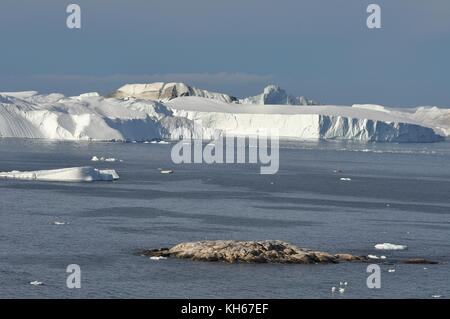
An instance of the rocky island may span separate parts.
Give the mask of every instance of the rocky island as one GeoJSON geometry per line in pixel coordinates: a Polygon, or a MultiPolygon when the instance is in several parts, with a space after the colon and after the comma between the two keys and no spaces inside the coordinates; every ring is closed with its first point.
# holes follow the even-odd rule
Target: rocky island
{"type": "Polygon", "coordinates": [[[362,256],[356,256],[349,254],[334,254],[302,248],[286,242],[278,240],[252,241],[220,240],[210,241],[187,242],[178,244],[170,248],[163,248],[140,251],[140,255],[151,257],[171,257],[201,261],[219,261],[233,263],[274,263],[307,264],[350,262],[359,262],[366,261],[368,257],[362,256]]]}

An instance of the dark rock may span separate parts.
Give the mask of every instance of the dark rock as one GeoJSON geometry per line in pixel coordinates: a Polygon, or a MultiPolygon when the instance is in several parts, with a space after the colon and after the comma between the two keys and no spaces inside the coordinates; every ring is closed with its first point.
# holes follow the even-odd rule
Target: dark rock
{"type": "Polygon", "coordinates": [[[409,259],[403,262],[406,264],[437,264],[439,263],[435,261],[431,261],[426,259],[420,258],[411,258],[413,259],[409,259]]]}

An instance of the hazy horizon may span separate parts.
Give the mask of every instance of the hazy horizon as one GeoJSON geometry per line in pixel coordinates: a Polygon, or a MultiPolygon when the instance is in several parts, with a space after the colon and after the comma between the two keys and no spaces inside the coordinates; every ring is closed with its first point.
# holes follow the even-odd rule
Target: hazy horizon
{"type": "Polygon", "coordinates": [[[417,106],[421,105],[450,106],[450,63],[447,58],[450,54],[450,2],[444,0],[378,1],[349,0],[344,2],[332,0],[306,1],[284,0],[278,1],[258,0],[215,2],[204,0],[181,1],[105,0],[92,1],[82,0],[74,1],[82,7],[82,29],[73,31],[66,27],[66,2],[43,0],[38,2],[29,0],[20,1],[4,0],[0,5],[0,34],[3,40],[0,56],[0,91],[36,90],[43,93],[58,92],[71,95],[92,91],[106,94],[127,83],[169,82],[184,82],[190,85],[241,97],[259,94],[267,84],[277,84],[293,95],[302,95],[325,104],[371,103],[392,106],[417,106]],[[382,29],[371,30],[366,27],[366,8],[369,3],[378,3],[382,9],[382,29]]]}

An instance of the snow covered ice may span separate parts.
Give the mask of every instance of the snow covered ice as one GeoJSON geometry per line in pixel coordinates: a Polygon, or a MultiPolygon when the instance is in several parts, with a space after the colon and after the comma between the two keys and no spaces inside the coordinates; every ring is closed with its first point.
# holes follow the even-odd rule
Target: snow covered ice
{"type": "Polygon", "coordinates": [[[183,83],[174,83],[154,82],[156,83],[144,84],[128,84],[121,87],[116,91],[110,95],[112,97],[128,99],[132,98],[156,100],[161,102],[168,101],[177,97],[186,96],[195,96],[213,99],[228,103],[237,102],[237,98],[231,96],[226,94],[213,92],[189,86],[183,83]]]}
{"type": "Polygon", "coordinates": [[[100,170],[90,167],[74,167],[72,168],[67,168],[48,170],[30,171],[20,172],[22,171],[0,172],[0,178],[10,179],[25,180],[60,182],[81,182],[104,181],[111,181],[119,179],[119,176],[115,170],[100,170]]]}
{"type": "Polygon", "coordinates": [[[64,140],[135,141],[168,140],[177,140],[181,137],[212,139],[219,133],[241,136],[260,135],[263,130],[275,130],[279,132],[280,137],[307,140],[329,139],[352,140],[367,142],[434,142],[443,140],[450,132],[450,111],[433,107],[423,107],[416,109],[392,109],[381,106],[369,105],[338,106],[334,105],[272,105],[242,104],[245,100],[249,103],[291,103],[289,95],[282,94],[274,100],[260,99],[238,100],[229,95],[192,88],[181,83],[154,83],[150,84],[127,84],[108,97],[104,97],[95,92],[69,97],[57,93],[44,95],[33,91],[10,93],[0,93],[0,137],[37,138],[64,140]],[[195,123],[201,121],[202,126],[201,132],[194,129],[195,123]]]}
{"type": "Polygon", "coordinates": [[[318,103],[312,100],[310,100],[302,96],[298,97],[294,97],[278,86],[274,85],[269,85],[264,88],[263,93],[258,95],[242,99],[239,102],[243,104],[273,105],[317,105],[318,103]]]}

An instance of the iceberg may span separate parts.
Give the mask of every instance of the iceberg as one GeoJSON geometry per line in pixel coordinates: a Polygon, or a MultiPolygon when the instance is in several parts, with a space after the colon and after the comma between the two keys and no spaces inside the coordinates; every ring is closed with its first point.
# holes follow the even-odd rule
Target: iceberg
{"type": "Polygon", "coordinates": [[[100,170],[90,167],[74,167],[72,168],[67,168],[47,170],[29,171],[20,172],[22,171],[0,172],[0,178],[9,179],[42,181],[57,182],[82,182],[105,181],[111,181],[119,179],[119,176],[115,170],[100,170]]]}
{"type": "Polygon", "coordinates": [[[283,89],[276,85],[269,85],[264,88],[263,93],[255,96],[249,97],[239,100],[240,103],[245,104],[271,105],[318,105],[317,101],[310,100],[303,96],[295,97],[287,93],[283,89]]]}
{"type": "Polygon", "coordinates": [[[123,160],[118,159],[111,157],[112,158],[99,157],[95,155],[91,158],[91,161],[96,162],[100,161],[105,162],[123,162],[123,160]]]}
{"type": "Polygon", "coordinates": [[[137,84],[123,87],[117,91],[128,93],[130,98],[121,98],[120,94],[113,97],[103,97],[96,93],[86,93],[76,97],[66,97],[61,94],[40,94],[34,91],[10,93],[0,93],[0,137],[37,138],[64,140],[115,141],[165,141],[158,144],[166,144],[168,140],[177,140],[183,137],[201,138],[207,140],[215,138],[218,134],[239,136],[260,135],[269,130],[278,132],[279,138],[309,140],[327,139],[338,140],[350,140],[366,142],[435,142],[443,140],[450,132],[450,121],[445,120],[450,116],[448,110],[435,108],[420,108],[416,110],[402,110],[370,105],[339,106],[335,105],[275,105],[239,104],[229,96],[197,89],[192,92],[182,85],[174,84],[143,85],[137,84]],[[201,122],[201,130],[196,129],[196,125],[201,122]],[[189,94],[181,93],[186,89],[189,94]]]}
{"type": "MultiPolygon", "coordinates": [[[[193,122],[201,122],[203,129],[202,134],[205,139],[214,139],[214,133],[218,130],[226,134],[246,136],[251,135],[259,135],[266,130],[276,130],[281,138],[287,138],[313,140],[323,139],[344,140],[354,140],[366,142],[436,142],[445,139],[431,127],[420,125],[405,116],[383,112],[376,110],[330,105],[310,106],[272,105],[264,107],[260,105],[248,105],[228,104],[221,102],[192,97],[180,97],[164,104],[172,110],[174,116],[185,118],[193,122]]],[[[200,135],[192,132],[194,138],[200,138],[200,135]]]]}
{"type": "Polygon", "coordinates": [[[388,243],[383,243],[381,244],[377,244],[375,245],[375,249],[382,250],[403,250],[407,248],[407,246],[405,245],[400,245],[388,243]]]}

